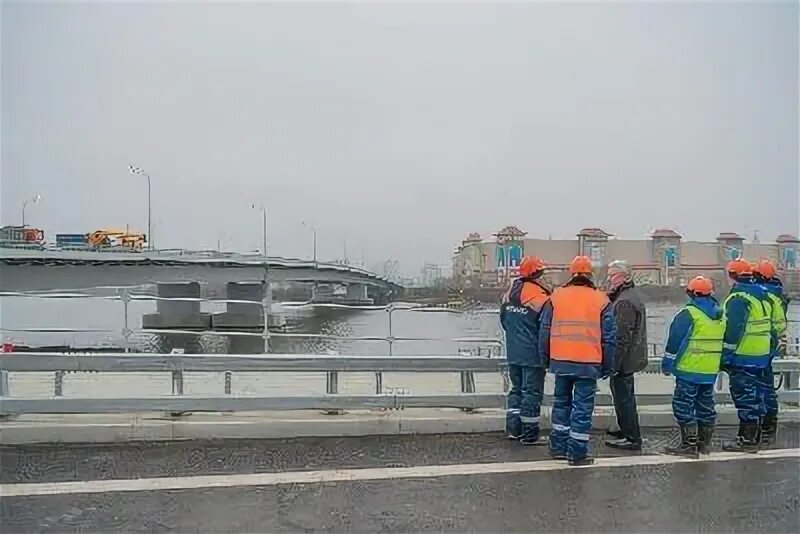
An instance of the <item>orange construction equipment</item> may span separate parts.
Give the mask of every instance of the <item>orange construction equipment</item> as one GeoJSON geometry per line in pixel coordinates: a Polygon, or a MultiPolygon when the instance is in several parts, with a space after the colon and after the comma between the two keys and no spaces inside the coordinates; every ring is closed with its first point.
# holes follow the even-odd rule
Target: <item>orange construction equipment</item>
{"type": "Polygon", "coordinates": [[[520,277],[529,277],[545,269],[545,264],[543,260],[535,256],[525,256],[520,263],[519,271],[520,277]]]}
{"type": "Polygon", "coordinates": [[[569,268],[569,272],[574,275],[592,275],[593,269],[592,263],[589,257],[585,256],[576,256],[570,263],[569,268]]]}
{"type": "Polygon", "coordinates": [[[87,242],[90,246],[99,248],[108,247],[124,247],[138,250],[142,248],[145,242],[145,235],[137,233],[130,233],[126,231],[112,230],[98,230],[87,235],[87,242]]]}
{"type": "Polygon", "coordinates": [[[768,280],[776,277],[777,270],[774,264],[770,259],[764,259],[757,263],[755,268],[755,272],[759,274],[768,280]]]}
{"type": "Polygon", "coordinates": [[[550,337],[550,359],[578,363],[598,365],[602,363],[602,329],[601,324],[602,312],[610,302],[604,293],[586,286],[572,285],[556,289],[550,297],[553,308],[553,314],[550,337]]]}
{"type": "Polygon", "coordinates": [[[714,288],[712,280],[703,276],[696,276],[687,284],[686,291],[699,295],[709,296],[713,294],[714,288]]]}
{"type": "Polygon", "coordinates": [[[751,264],[747,261],[740,258],[730,261],[727,265],[726,270],[730,276],[745,276],[753,274],[753,268],[751,264]]]}

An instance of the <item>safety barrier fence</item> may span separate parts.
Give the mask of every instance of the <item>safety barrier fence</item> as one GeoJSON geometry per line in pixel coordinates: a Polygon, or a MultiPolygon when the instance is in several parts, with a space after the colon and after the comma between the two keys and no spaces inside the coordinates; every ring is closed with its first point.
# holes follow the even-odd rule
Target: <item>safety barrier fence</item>
{"type": "MultiPolygon", "coordinates": [[[[498,315],[498,309],[458,309],[403,303],[394,303],[386,305],[356,305],[310,302],[284,302],[277,304],[275,308],[287,312],[295,312],[306,309],[320,309],[369,312],[386,312],[387,319],[385,335],[342,335],[323,333],[282,331],[278,328],[272,328],[267,332],[256,322],[248,329],[227,328],[210,330],[195,328],[149,328],[137,327],[130,311],[130,303],[135,302],[169,302],[248,305],[258,308],[265,306],[262,301],[236,299],[183,297],[163,297],[124,289],[110,288],[97,288],[113,291],[113,294],[100,295],[77,291],[17,292],[0,292],[0,297],[19,297],[62,300],[73,299],[81,300],[90,299],[122,302],[121,325],[120,329],[106,328],[81,328],[52,326],[40,327],[36,326],[13,328],[0,326],[0,332],[13,335],[60,333],[88,333],[102,335],[120,335],[124,349],[136,350],[135,338],[144,335],[177,335],[290,339],[305,340],[321,340],[357,342],[382,342],[388,344],[388,354],[393,355],[396,344],[406,342],[450,342],[467,346],[495,355],[502,354],[504,347],[503,337],[473,336],[443,337],[406,336],[396,334],[395,312],[485,315],[498,315]]],[[[251,319],[264,322],[257,312],[251,319]]]]}
{"type": "MultiPolygon", "coordinates": [[[[272,355],[208,355],[115,353],[109,354],[71,355],[55,353],[12,353],[0,354],[0,415],[7,417],[20,414],[42,413],[61,414],[122,413],[161,411],[171,413],[322,409],[331,412],[348,409],[457,408],[465,410],[503,407],[506,395],[500,393],[486,394],[475,392],[474,373],[505,373],[505,359],[455,356],[426,356],[404,357],[368,356],[272,355]],[[172,374],[172,395],[129,398],[86,398],[61,396],[59,382],[65,372],[163,372],[172,374]],[[237,374],[252,372],[287,373],[326,373],[326,394],[314,396],[237,396],[231,394],[231,384],[237,374]],[[439,373],[452,372],[461,373],[461,393],[413,396],[401,388],[383,388],[379,378],[383,372],[439,373]],[[39,398],[22,398],[9,395],[8,372],[54,372],[54,396],[39,398]],[[225,391],[215,396],[184,396],[184,372],[225,372],[225,391]],[[339,393],[339,374],[352,372],[375,372],[376,388],[373,395],[343,395],[339,393]]],[[[774,361],[774,372],[788,378],[781,381],[778,396],[782,403],[800,404],[798,381],[800,374],[800,358],[787,358],[774,361]]],[[[663,405],[671,402],[670,394],[638,394],[637,398],[640,405],[663,405]]],[[[599,394],[596,400],[598,406],[612,405],[611,395],[599,394]]],[[[660,360],[652,359],[645,372],[658,373],[660,360]]],[[[719,391],[716,396],[718,402],[731,402],[728,394],[719,391]]],[[[545,404],[550,404],[553,399],[546,395],[545,404]]]]}
{"type": "MultiPolygon", "coordinates": [[[[91,333],[101,335],[119,334],[124,350],[136,350],[135,336],[181,334],[195,336],[245,337],[343,341],[382,342],[388,344],[388,354],[393,355],[396,344],[411,341],[452,342],[486,350],[489,354],[500,355],[505,347],[503,337],[467,336],[445,338],[397,335],[394,318],[395,312],[482,315],[499,315],[498,309],[467,309],[400,303],[396,303],[380,306],[364,306],[340,304],[307,302],[284,302],[277,305],[281,310],[288,311],[308,308],[370,312],[384,311],[387,316],[387,329],[385,335],[356,336],[319,333],[280,331],[274,328],[266,333],[263,328],[208,330],[193,328],[140,328],[135,325],[129,309],[131,302],[146,301],[156,302],[160,301],[248,305],[261,308],[265,304],[260,301],[235,299],[217,299],[186,297],[161,297],[124,288],[97,288],[113,291],[113,294],[100,295],[78,291],[16,292],[0,292],[0,297],[24,297],[44,299],[91,299],[117,301],[122,302],[121,325],[119,329],[107,328],[73,328],[53,326],[8,328],[0,325],[0,332],[20,335],[38,333],[91,333]]],[[[800,352],[800,321],[790,320],[790,334],[788,338],[788,352],[793,353],[800,352]]],[[[651,358],[663,354],[663,343],[649,341],[648,351],[651,358]]],[[[667,322],[664,317],[653,315],[650,320],[667,322]]]]}

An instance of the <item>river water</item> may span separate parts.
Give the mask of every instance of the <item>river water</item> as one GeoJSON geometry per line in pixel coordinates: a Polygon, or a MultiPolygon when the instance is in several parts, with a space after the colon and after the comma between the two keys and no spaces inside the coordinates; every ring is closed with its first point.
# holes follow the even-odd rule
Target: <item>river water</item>
{"type": "MultiPolygon", "coordinates": [[[[393,310],[344,310],[335,308],[282,306],[278,303],[274,308],[287,324],[285,331],[274,333],[271,342],[272,352],[297,354],[388,355],[497,355],[501,344],[502,333],[497,315],[489,310],[468,312],[393,310]],[[389,338],[391,321],[391,336],[397,339],[390,345],[385,339],[361,340],[353,338],[389,338]],[[333,337],[300,337],[304,334],[333,337]]],[[[123,304],[118,300],[107,299],[4,297],[0,301],[0,323],[4,341],[31,346],[118,347],[125,345],[123,304]]],[[[228,336],[208,333],[155,335],[139,332],[143,314],[157,311],[154,301],[131,301],[128,307],[128,328],[135,332],[128,339],[131,349],[152,352],[173,348],[185,348],[187,352],[240,353],[257,352],[264,343],[255,331],[249,336],[228,336]]],[[[168,373],[105,373],[101,375],[78,373],[64,376],[63,394],[87,396],[129,396],[171,394],[171,379],[168,373]]],[[[326,391],[324,373],[243,373],[233,377],[232,393],[243,395],[293,395],[322,394],[326,391]]],[[[415,374],[387,373],[383,379],[384,388],[401,388],[431,394],[460,391],[460,376],[456,373],[415,374]]],[[[54,392],[53,373],[11,373],[11,395],[48,396],[54,392]]],[[[652,356],[662,354],[666,329],[676,307],[659,305],[648,307],[648,334],[652,356]]],[[[222,373],[186,373],[185,388],[187,394],[220,394],[225,389],[222,373]]],[[[339,379],[340,393],[364,394],[376,391],[374,373],[349,373],[339,379]]],[[[479,392],[502,392],[502,377],[492,375],[477,375],[476,385],[479,392]]],[[[652,375],[646,388],[655,391],[668,391],[672,380],[652,375]]],[[[205,302],[200,309],[210,312],[224,311],[224,304],[205,302]]],[[[791,323],[790,340],[797,344],[797,323],[791,323]]],[[[794,319],[800,319],[800,309],[793,307],[789,314],[794,319]]]]}

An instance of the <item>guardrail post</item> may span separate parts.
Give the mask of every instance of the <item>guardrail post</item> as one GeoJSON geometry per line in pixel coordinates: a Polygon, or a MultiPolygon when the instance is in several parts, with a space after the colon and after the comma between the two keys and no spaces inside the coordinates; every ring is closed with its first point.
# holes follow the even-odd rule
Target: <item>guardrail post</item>
{"type": "MultiPolygon", "coordinates": [[[[461,392],[467,394],[474,394],[476,390],[475,388],[474,375],[473,371],[461,371],[461,392]]],[[[462,411],[469,413],[475,411],[471,408],[462,408],[462,411]]]]}
{"type": "Polygon", "coordinates": [[[172,395],[182,396],[184,393],[184,387],[183,372],[180,370],[172,371],[172,395]]]}
{"type": "MultiPolygon", "coordinates": [[[[10,396],[9,386],[8,379],[8,372],[4,370],[0,370],[0,399],[10,396]]],[[[9,414],[6,414],[0,411],[0,420],[7,420],[13,417],[9,414]]],[[[2,357],[2,353],[0,353],[0,357],[2,357]]]]}
{"type": "Polygon", "coordinates": [[[8,372],[4,370],[0,370],[0,397],[5,397],[9,396],[9,391],[8,372]]]}
{"type": "Polygon", "coordinates": [[[130,339],[133,332],[129,327],[129,302],[131,301],[130,292],[126,289],[121,289],[119,292],[120,299],[123,304],[123,327],[121,333],[124,340],[124,352],[131,352],[130,339]]]}
{"type": "MultiPolygon", "coordinates": [[[[327,371],[326,374],[326,395],[336,395],[339,393],[338,382],[338,371],[327,371]]],[[[338,415],[342,413],[342,410],[338,409],[332,409],[326,410],[323,413],[327,415],[338,415]]]]}
{"type": "Polygon", "coordinates": [[[267,354],[270,352],[270,340],[269,323],[271,314],[272,302],[272,291],[268,276],[269,276],[269,271],[268,260],[265,253],[265,275],[262,301],[263,317],[263,332],[262,332],[264,347],[264,353],[267,354]]]}
{"type": "MultiPolygon", "coordinates": [[[[182,396],[184,393],[184,385],[183,374],[182,370],[173,370],[172,373],[172,394],[178,396],[182,396]]],[[[170,412],[169,415],[173,417],[178,417],[184,414],[184,412],[170,412]]]]}
{"type": "Polygon", "coordinates": [[[63,395],[63,383],[64,371],[55,371],[54,376],[54,396],[58,397],[63,395]]]}
{"type": "Polygon", "coordinates": [[[224,379],[225,381],[225,394],[230,396],[231,392],[231,381],[232,375],[231,371],[225,371],[224,379]]]}
{"type": "Polygon", "coordinates": [[[379,395],[383,393],[383,376],[382,372],[377,372],[375,373],[376,385],[375,392],[379,395]]]}

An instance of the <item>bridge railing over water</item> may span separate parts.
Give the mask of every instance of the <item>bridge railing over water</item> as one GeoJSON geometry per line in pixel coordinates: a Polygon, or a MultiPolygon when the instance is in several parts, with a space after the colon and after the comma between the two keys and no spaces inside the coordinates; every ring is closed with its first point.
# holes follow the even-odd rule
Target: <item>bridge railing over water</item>
{"type": "MultiPolygon", "coordinates": [[[[505,395],[476,393],[472,373],[504,373],[505,361],[501,358],[480,358],[435,356],[420,357],[281,355],[162,355],[120,353],[114,354],[71,355],[53,353],[5,353],[0,356],[0,416],[36,413],[80,414],[161,411],[173,413],[320,409],[333,411],[348,409],[458,408],[465,410],[504,407],[505,395]],[[58,375],[65,372],[163,372],[172,374],[173,395],[127,398],[86,398],[62,396],[58,388],[58,375]],[[231,382],[237,374],[249,372],[292,373],[324,372],[326,377],[326,394],[314,396],[245,396],[231,395],[231,382]],[[400,389],[381,390],[379,375],[384,372],[402,372],[425,373],[457,372],[462,374],[461,393],[430,395],[411,395],[400,389]],[[7,372],[43,372],[55,373],[53,396],[41,398],[20,398],[9,395],[7,372]],[[183,395],[183,372],[217,372],[226,374],[225,390],[214,396],[183,395]],[[339,373],[375,372],[377,385],[374,395],[340,395],[338,388],[339,373]]],[[[778,394],[780,402],[800,404],[800,390],[797,385],[800,374],[800,358],[775,360],[774,370],[787,378],[780,382],[778,394]]],[[[671,403],[670,394],[640,394],[636,396],[640,405],[662,405],[671,403]]],[[[596,400],[598,406],[612,405],[611,395],[599,394],[596,400]]],[[[653,358],[645,372],[658,372],[660,361],[653,358]]],[[[728,393],[717,392],[717,402],[731,402],[728,393]]],[[[546,395],[545,404],[550,404],[551,398],[546,395]]]]}
{"type": "MultiPolygon", "coordinates": [[[[395,326],[395,314],[399,312],[419,314],[449,314],[465,316],[498,315],[498,309],[435,307],[404,303],[394,303],[383,306],[359,306],[340,304],[305,302],[284,302],[277,305],[285,311],[296,312],[307,308],[364,312],[386,312],[386,331],[372,335],[341,335],[330,333],[290,331],[272,328],[265,332],[258,310],[264,306],[264,301],[219,298],[171,297],[161,297],[139,289],[129,288],[98,288],[106,294],[83,291],[60,292],[56,291],[38,292],[0,293],[0,297],[20,297],[36,299],[64,299],[114,301],[120,303],[118,328],[68,328],[50,325],[40,327],[32,326],[9,328],[0,325],[0,332],[7,337],[16,335],[58,333],[94,334],[100,336],[116,336],[120,342],[115,346],[126,351],[142,351],[144,347],[136,343],[137,338],[144,336],[174,335],[194,337],[209,336],[229,339],[239,337],[265,339],[292,339],[313,341],[368,342],[386,343],[389,356],[394,355],[399,344],[410,342],[448,342],[460,347],[452,353],[502,355],[505,343],[501,331],[498,337],[475,335],[452,337],[428,337],[399,335],[395,326]],[[146,328],[138,326],[130,311],[133,303],[160,301],[189,303],[234,304],[254,307],[254,328],[230,328],[209,330],[200,328],[146,328]]],[[[800,353],[800,323],[791,320],[788,344],[790,353],[800,353]]],[[[651,329],[665,331],[668,318],[658,315],[650,315],[651,329]]],[[[651,338],[648,344],[650,357],[663,355],[663,344],[651,338]]],[[[309,347],[302,351],[316,352],[313,348],[309,347]]],[[[199,352],[218,352],[215,350],[201,350],[199,352]]]]}

